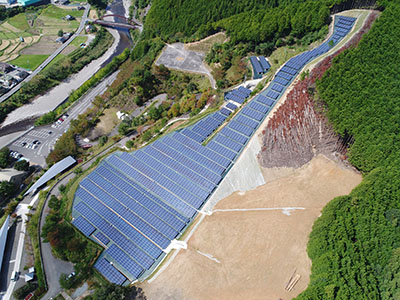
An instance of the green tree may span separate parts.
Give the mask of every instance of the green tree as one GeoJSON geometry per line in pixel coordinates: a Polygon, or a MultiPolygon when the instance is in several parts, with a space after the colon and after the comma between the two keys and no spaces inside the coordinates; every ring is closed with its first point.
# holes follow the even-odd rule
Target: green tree
{"type": "Polygon", "coordinates": [[[9,154],[10,154],[10,150],[6,147],[2,147],[4,148],[0,149],[0,168],[6,168],[8,165],[10,157],[9,154]]]}
{"type": "Polygon", "coordinates": [[[8,198],[12,196],[16,190],[16,188],[14,184],[10,182],[4,181],[0,181],[0,198],[1,196],[3,200],[8,198]]]}
{"type": "Polygon", "coordinates": [[[62,37],[64,34],[63,30],[61,29],[60,29],[57,34],[59,37],[62,37]]]}
{"type": "Polygon", "coordinates": [[[101,147],[104,146],[107,142],[108,141],[108,137],[106,136],[101,136],[99,139],[99,144],[101,147]]]}
{"type": "Polygon", "coordinates": [[[14,165],[14,169],[18,170],[19,171],[27,171],[29,170],[29,166],[30,166],[28,161],[24,160],[19,160],[21,161],[17,161],[14,165]]]}

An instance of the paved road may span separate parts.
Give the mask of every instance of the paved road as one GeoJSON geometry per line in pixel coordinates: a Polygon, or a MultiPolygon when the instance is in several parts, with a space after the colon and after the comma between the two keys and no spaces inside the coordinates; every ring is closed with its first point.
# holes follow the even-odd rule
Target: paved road
{"type": "Polygon", "coordinates": [[[90,9],[90,5],[88,3],[85,7],[85,10],[80,23],[79,27],[71,37],[64,43],[51,55],[37,68],[24,80],[17,85],[8,92],[2,96],[0,98],[0,103],[4,101],[20,89],[24,83],[28,82],[50,63],[53,59],[67,47],[80,33],[84,28],[87,17],[90,9]]]}
{"type": "Polygon", "coordinates": [[[73,106],[68,111],[68,116],[62,124],[58,125],[52,124],[35,128],[29,131],[8,146],[11,151],[16,151],[24,155],[25,158],[29,159],[32,163],[40,165],[43,167],[46,165],[45,159],[48,155],[59,137],[70,127],[70,122],[92,105],[92,102],[97,95],[100,95],[105,92],[107,88],[115,79],[119,71],[116,71],[107,77],[85,95],[73,106]],[[36,149],[31,149],[25,147],[30,144],[35,140],[39,140],[40,142],[36,149]],[[22,143],[27,143],[24,147],[22,143]]]}

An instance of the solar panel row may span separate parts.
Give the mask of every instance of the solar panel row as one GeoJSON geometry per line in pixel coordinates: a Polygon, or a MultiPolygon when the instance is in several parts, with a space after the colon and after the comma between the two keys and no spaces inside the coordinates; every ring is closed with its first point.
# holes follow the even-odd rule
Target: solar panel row
{"type": "MultiPolygon", "coordinates": [[[[119,284],[138,278],[153,266],[174,238],[180,235],[217,186],[244,146],[278,99],[284,92],[289,83],[311,59],[328,51],[331,47],[329,41],[336,43],[351,30],[355,19],[346,17],[338,17],[332,37],[321,46],[292,58],[281,68],[268,88],[252,100],[221,130],[204,147],[201,143],[215,131],[238,106],[229,103],[218,112],[211,114],[194,125],[166,136],[141,149],[131,153],[117,153],[107,158],[89,175],[80,184],[75,195],[73,214],[76,218],[72,222],[85,236],[91,236],[107,249],[94,266],[110,281],[119,284]]],[[[242,86],[226,94],[226,98],[242,104],[251,92],[242,86]]],[[[262,56],[257,61],[262,69],[270,65],[262,56]]]]}
{"type": "Polygon", "coordinates": [[[109,281],[118,285],[121,285],[128,279],[123,275],[109,262],[104,258],[100,258],[95,264],[94,267],[109,280],[109,281]]]}

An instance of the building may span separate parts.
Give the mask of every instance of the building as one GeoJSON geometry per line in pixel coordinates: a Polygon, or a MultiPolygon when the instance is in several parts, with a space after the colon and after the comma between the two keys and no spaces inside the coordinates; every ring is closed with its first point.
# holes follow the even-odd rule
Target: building
{"type": "Polygon", "coordinates": [[[10,216],[8,216],[6,220],[0,230],[0,273],[2,268],[3,257],[5,249],[7,238],[8,233],[9,223],[10,216]]]}
{"type": "Polygon", "coordinates": [[[14,1],[16,0],[0,0],[0,5],[10,5],[16,2],[14,1]]]}
{"type": "Polygon", "coordinates": [[[25,177],[26,172],[24,171],[18,171],[12,168],[5,168],[7,169],[2,169],[0,172],[0,181],[5,181],[13,183],[17,185],[21,184],[23,180],[25,177]]]}
{"type": "Polygon", "coordinates": [[[21,6],[27,6],[38,3],[44,1],[42,0],[17,0],[17,3],[21,6]]]}
{"type": "Polygon", "coordinates": [[[9,64],[4,62],[0,62],[0,73],[6,73],[11,72],[14,68],[9,64]]]}
{"type": "Polygon", "coordinates": [[[65,15],[65,20],[70,21],[75,20],[75,17],[71,16],[72,15],[67,15],[66,17],[65,15]]]}
{"type": "Polygon", "coordinates": [[[0,86],[1,86],[6,89],[10,89],[16,85],[18,81],[11,76],[7,74],[7,75],[0,76],[0,86]]]}
{"type": "Polygon", "coordinates": [[[61,37],[58,37],[56,40],[56,42],[61,43],[63,43],[69,39],[72,35],[72,33],[63,33],[65,34],[61,37]]]}
{"type": "Polygon", "coordinates": [[[253,77],[254,79],[258,79],[262,77],[270,68],[271,66],[265,57],[263,56],[255,57],[257,56],[251,56],[250,59],[253,69],[253,77]]]}

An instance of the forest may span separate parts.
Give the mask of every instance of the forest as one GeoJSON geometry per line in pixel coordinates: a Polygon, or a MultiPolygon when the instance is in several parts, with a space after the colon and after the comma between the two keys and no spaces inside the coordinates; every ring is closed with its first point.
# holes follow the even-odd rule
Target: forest
{"type": "Polygon", "coordinates": [[[333,60],[333,65],[317,83],[317,100],[326,105],[326,114],[336,132],[342,136],[352,136],[354,141],[349,150],[349,161],[364,174],[363,182],[348,195],[336,198],[325,207],[320,218],[314,224],[307,250],[312,262],[312,272],[308,288],[295,299],[310,299],[399,299],[400,268],[399,263],[400,239],[400,92],[398,84],[400,77],[400,42],[397,38],[400,32],[400,7],[395,4],[389,4],[372,28],[363,38],[357,47],[346,50],[333,60]]]}

